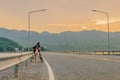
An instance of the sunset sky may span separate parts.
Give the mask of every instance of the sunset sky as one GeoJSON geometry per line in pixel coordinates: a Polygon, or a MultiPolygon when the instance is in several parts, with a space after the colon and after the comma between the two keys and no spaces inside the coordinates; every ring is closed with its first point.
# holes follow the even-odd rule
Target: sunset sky
{"type": "Polygon", "coordinates": [[[94,9],[107,12],[109,13],[110,17],[109,16],[110,22],[110,31],[114,32],[119,31],[120,31],[120,0],[0,0],[0,28],[14,29],[17,30],[28,30],[28,15],[29,11],[44,9],[47,9],[47,11],[37,12],[39,13],[33,13],[31,16],[31,31],[35,31],[39,32],[48,31],[52,33],[58,33],[66,31],[73,31],[92,30],[96,30],[107,31],[106,16],[105,14],[94,12],[91,11],[91,9],[94,9]]]}

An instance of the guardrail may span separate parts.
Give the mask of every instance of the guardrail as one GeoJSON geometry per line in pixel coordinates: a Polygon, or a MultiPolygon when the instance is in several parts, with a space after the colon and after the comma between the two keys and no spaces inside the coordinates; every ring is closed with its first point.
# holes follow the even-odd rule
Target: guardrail
{"type": "Polygon", "coordinates": [[[120,55],[120,51],[73,51],[73,53],[80,54],[90,54],[103,55],[120,55]]]}
{"type": "Polygon", "coordinates": [[[18,74],[19,70],[18,72],[19,64],[25,62],[26,60],[26,68],[28,65],[28,60],[31,59],[32,61],[32,58],[33,54],[29,52],[25,52],[27,53],[0,53],[0,71],[2,71],[9,68],[13,66],[15,66],[14,72],[15,74],[15,78],[18,78],[19,76],[19,72],[18,74]]]}

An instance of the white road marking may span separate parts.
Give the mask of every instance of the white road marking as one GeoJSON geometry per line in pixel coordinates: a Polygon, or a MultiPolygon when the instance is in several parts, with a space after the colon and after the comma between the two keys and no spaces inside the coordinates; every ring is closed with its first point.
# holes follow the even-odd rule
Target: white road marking
{"type": "Polygon", "coordinates": [[[55,80],[55,79],[52,69],[45,58],[44,57],[44,61],[47,67],[49,75],[49,80],[55,80]]]}

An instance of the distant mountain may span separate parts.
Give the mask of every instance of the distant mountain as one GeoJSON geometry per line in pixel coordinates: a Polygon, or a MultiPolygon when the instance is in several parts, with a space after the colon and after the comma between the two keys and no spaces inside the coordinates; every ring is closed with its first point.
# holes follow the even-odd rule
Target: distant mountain
{"type": "Polygon", "coordinates": [[[21,49],[22,47],[17,43],[13,41],[6,38],[0,37],[0,52],[7,51],[15,51],[15,48],[21,49]]]}
{"type": "MultiPolygon", "coordinates": [[[[39,33],[35,32],[30,32],[31,36],[30,35],[31,46],[35,45],[36,43],[36,42],[40,41],[42,46],[46,46],[48,50],[55,51],[65,51],[82,50],[107,50],[108,35],[107,32],[98,31],[94,30],[90,31],[84,30],[86,31],[76,32],[69,32],[71,31],[63,32],[58,34],[46,32],[39,33]]],[[[0,28],[0,37],[5,37],[9,39],[13,40],[26,47],[28,46],[28,33],[27,31],[23,31],[11,30],[0,28]]],[[[120,50],[120,32],[111,32],[110,35],[110,46],[111,50],[120,50]]]]}

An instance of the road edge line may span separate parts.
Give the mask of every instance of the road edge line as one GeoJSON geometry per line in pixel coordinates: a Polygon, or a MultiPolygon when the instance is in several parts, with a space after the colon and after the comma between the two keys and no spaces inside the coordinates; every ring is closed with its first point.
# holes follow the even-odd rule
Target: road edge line
{"type": "Polygon", "coordinates": [[[48,63],[46,59],[43,57],[44,59],[44,61],[47,67],[49,75],[49,80],[55,80],[55,79],[52,68],[51,67],[48,63]]]}

